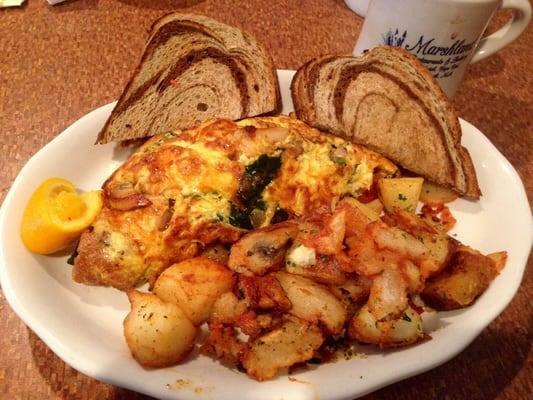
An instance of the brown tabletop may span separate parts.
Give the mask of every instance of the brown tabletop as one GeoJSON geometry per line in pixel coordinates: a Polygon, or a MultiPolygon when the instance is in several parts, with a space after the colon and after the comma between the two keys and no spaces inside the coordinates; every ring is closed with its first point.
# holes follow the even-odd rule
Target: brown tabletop
{"type": "MultiPolygon", "coordinates": [[[[52,7],[43,0],[28,0],[22,8],[0,10],[0,201],[4,198],[19,170],[32,155],[70,124],[88,112],[118,97],[138,59],[150,24],[160,15],[176,10],[202,13],[251,32],[269,48],[278,68],[296,68],[310,58],[325,53],[350,54],[363,21],[346,8],[342,0],[245,0],[79,0],[52,7]]],[[[532,260],[530,256],[524,280],[516,296],[506,310],[466,349],[451,361],[431,371],[379,390],[364,399],[527,399],[533,392],[532,316],[533,280],[532,260]]],[[[525,34],[498,54],[471,67],[454,101],[460,116],[478,127],[512,163],[522,177],[531,205],[533,200],[533,163],[529,154],[533,149],[532,119],[533,111],[533,29],[531,23],[525,34]]],[[[99,382],[77,372],[63,362],[31,331],[14,314],[0,292],[0,399],[148,399],[144,396],[99,382]]],[[[492,30],[506,20],[510,14],[500,13],[491,25],[492,30]]]]}

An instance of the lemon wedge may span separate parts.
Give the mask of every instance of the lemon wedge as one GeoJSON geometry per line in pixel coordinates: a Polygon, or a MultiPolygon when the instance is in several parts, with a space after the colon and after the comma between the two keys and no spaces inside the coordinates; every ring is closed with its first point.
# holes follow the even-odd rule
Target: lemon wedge
{"type": "Polygon", "coordinates": [[[63,178],[50,178],[43,182],[32,195],[25,209],[21,226],[21,237],[24,244],[30,251],[41,254],[50,254],[68,247],[94,220],[101,210],[103,202],[100,191],[96,191],[78,194],[73,184],[63,178]]]}

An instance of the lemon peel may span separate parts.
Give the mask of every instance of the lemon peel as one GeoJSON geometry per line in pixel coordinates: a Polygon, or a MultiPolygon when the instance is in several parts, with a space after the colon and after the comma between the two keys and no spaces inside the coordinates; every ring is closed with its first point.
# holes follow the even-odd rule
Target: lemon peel
{"type": "Polygon", "coordinates": [[[28,202],[22,218],[21,229],[21,237],[24,244],[30,251],[41,254],[49,254],[54,253],[67,247],[80,236],[83,231],[92,223],[101,210],[103,202],[100,190],[78,194],[73,184],[65,179],[54,177],[46,180],[35,190],[28,202]]]}

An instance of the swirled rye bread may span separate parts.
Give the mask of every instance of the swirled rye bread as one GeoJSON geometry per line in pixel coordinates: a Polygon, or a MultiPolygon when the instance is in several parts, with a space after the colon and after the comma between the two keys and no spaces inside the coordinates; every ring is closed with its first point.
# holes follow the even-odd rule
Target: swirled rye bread
{"type": "Polygon", "coordinates": [[[467,150],[461,146],[461,130],[458,118],[451,104],[433,77],[416,57],[401,49],[386,46],[376,48],[359,57],[325,56],[311,60],[298,70],[292,82],[291,89],[296,115],[305,122],[320,129],[332,132],[377,151],[403,167],[436,183],[454,190],[463,195],[476,198],[481,195],[472,161],[467,150]]]}
{"type": "Polygon", "coordinates": [[[208,119],[222,117],[234,120],[274,112],[281,106],[278,80],[272,59],[263,46],[247,33],[204,16],[174,13],[164,16],[153,24],[141,61],[98,137],[97,144],[145,137],[170,130],[191,128],[208,119]]]}

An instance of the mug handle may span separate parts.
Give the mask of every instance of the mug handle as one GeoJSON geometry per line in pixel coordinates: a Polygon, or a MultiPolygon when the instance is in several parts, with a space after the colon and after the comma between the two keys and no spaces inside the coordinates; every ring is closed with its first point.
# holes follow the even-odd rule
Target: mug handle
{"type": "Polygon", "coordinates": [[[503,0],[500,8],[502,9],[509,8],[517,11],[510,21],[506,23],[503,27],[485,38],[481,39],[474,55],[471,60],[471,63],[475,63],[495,53],[516,39],[521,34],[528,24],[531,18],[532,9],[528,0],[503,0]]]}

